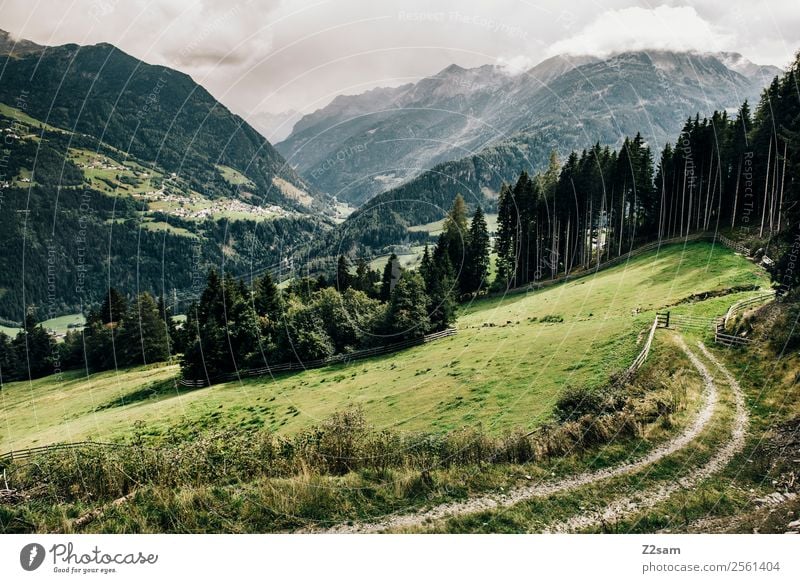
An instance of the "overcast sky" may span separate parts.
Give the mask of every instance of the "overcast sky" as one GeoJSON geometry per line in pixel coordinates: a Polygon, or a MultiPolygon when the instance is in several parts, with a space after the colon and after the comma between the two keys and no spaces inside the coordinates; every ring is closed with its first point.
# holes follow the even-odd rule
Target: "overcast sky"
{"type": "Polygon", "coordinates": [[[785,66],[800,47],[800,11],[797,0],[709,0],[644,2],[633,0],[572,0],[290,0],[0,0],[0,28],[41,44],[108,42],[147,62],[167,65],[188,73],[238,114],[293,109],[308,112],[326,105],[336,94],[360,92],[375,86],[396,85],[436,73],[453,62],[465,67],[498,62],[512,72],[520,71],[556,53],[609,54],[620,50],[658,48],[710,51],[730,50],[740,52],[755,63],[785,66]]]}

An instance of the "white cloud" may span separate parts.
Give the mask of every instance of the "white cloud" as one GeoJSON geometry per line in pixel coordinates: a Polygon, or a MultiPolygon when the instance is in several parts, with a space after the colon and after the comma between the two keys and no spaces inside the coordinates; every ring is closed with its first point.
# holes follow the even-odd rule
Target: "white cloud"
{"type": "Polygon", "coordinates": [[[729,48],[731,37],[702,18],[693,7],[685,6],[674,7],[663,5],[652,9],[637,7],[633,7],[604,12],[575,35],[555,43],[550,48],[550,54],[575,54],[606,55],[628,50],[680,50],[717,51],[729,48]]]}
{"type": "Polygon", "coordinates": [[[760,64],[786,65],[800,44],[800,15],[796,0],[585,0],[570,3],[559,0],[252,0],[0,0],[0,28],[41,44],[109,42],[145,61],[175,67],[191,75],[237,113],[294,110],[309,112],[329,102],[336,94],[361,92],[376,86],[397,85],[429,76],[454,63],[466,68],[495,63],[514,74],[558,53],[610,53],[628,49],[733,50],[760,64]]]}
{"type": "Polygon", "coordinates": [[[505,72],[510,75],[517,75],[526,71],[533,67],[536,63],[531,57],[524,55],[518,55],[513,57],[499,57],[496,64],[505,72]]]}

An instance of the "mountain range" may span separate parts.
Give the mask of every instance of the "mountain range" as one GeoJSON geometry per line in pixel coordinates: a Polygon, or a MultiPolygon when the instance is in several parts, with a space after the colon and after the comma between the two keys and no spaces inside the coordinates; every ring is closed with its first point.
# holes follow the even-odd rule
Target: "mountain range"
{"type": "MultiPolygon", "coordinates": [[[[626,136],[641,132],[648,142],[659,146],[676,135],[686,118],[695,113],[736,107],[746,99],[756,99],[765,85],[780,71],[777,67],[755,65],[737,53],[702,54],[661,51],[620,53],[603,59],[590,56],[555,56],[519,75],[510,75],[494,64],[468,69],[453,64],[435,75],[396,88],[377,88],[358,95],[339,95],[329,105],[300,119],[287,139],[275,145],[291,165],[313,186],[357,206],[379,193],[388,191],[443,163],[480,156],[491,159],[497,151],[519,150],[511,166],[537,171],[554,149],[563,155],[596,142],[617,147],[626,136]]],[[[478,187],[496,192],[497,180],[479,181],[478,187]]]]}

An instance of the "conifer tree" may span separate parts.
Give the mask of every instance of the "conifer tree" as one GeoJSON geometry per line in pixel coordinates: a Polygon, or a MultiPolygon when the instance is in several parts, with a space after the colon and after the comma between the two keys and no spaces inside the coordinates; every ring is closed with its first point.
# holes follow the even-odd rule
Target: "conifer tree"
{"type": "Polygon", "coordinates": [[[444,221],[443,227],[444,243],[447,249],[451,264],[457,275],[460,282],[465,276],[464,272],[465,254],[465,250],[468,243],[468,229],[466,213],[466,205],[462,196],[459,193],[454,199],[453,204],[444,221]]]}
{"type": "Polygon", "coordinates": [[[487,279],[489,268],[489,236],[486,221],[482,210],[479,205],[474,214],[470,225],[465,265],[466,274],[463,280],[462,292],[471,293],[479,291],[487,279]]]}
{"type": "Polygon", "coordinates": [[[53,373],[53,355],[57,354],[55,338],[36,320],[35,311],[32,307],[27,313],[22,328],[10,345],[14,351],[17,370],[15,376],[20,379],[32,379],[53,373]]]}
{"type": "Polygon", "coordinates": [[[381,301],[388,302],[391,296],[392,290],[399,280],[401,273],[400,263],[396,254],[392,253],[389,258],[384,268],[381,281],[380,296],[381,301]]]}
{"type": "Polygon", "coordinates": [[[337,261],[336,280],[336,288],[339,292],[343,292],[351,286],[352,282],[352,277],[350,273],[350,265],[348,260],[344,255],[340,255],[337,261]]]}
{"type": "Polygon", "coordinates": [[[430,260],[430,268],[426,270],[425,289],[428,299],[427,311],[432,329],[439,330],[446,328],[455,321],[459,284],[448,253],[448,236],[443,232],[439,237],[438,241],[430,260]]]}
{"type": "Polygon", "coordinates": [[[167,327],[159,311],[159,306],[149,292],[143,292],[131,303],[125,316],[121,321],[117,341],[118,363],[124,366],[143,364],[166,361],[169,357],[169,339],[167,327]]]}
{"type": "Polygon", "coordinates": [[[4,333],[0,331],[0,389],[6,383],[16,378],[16,356],[11,343],[11,339],[4,333]]]}
{"type": "Polygon", "coordinates": [[[515,236],[517,225],[517,210],[512,190],[508,185],[503,184],[500,191],[498,206],[497,233],[495,245],[497,272],[495,279],[496,288],[504,288],[513,286],[516,259],[515,236]]]}
{"type": "Polygon", "coordinates": [[[104,298],[100,311],[103,323],[107,324],[121,321],[127,312],[127,301],[118,290],[112,287],[108,289],[108,293],[104,298]]]}
{"type": "Polygon", "coordinates": [[[405,270],[392,291],[387,311],[386,330],[392,341],[399,341],[419,337],[427,333],[431,327],[427,309],[429,299],[425,292],[425,283],[419,273],[405,270]]]}
{"type": "Polygon", "coordinates": [[[253,294],[254,306],[256,313],[260,316],[268,318],[271,321],[276,322],[280,319],[282,312],[282,300],[280,291],[269,273],[265,273],[262,277],[256,280],[253,294]]]}

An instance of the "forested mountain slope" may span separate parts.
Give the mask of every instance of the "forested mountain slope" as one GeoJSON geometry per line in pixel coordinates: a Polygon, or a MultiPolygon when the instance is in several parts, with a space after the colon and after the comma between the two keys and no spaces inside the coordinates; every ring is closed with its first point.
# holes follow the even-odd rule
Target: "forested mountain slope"
{"type": "Polygon", "coordinates": [[[0,33],[0,129],[3,139],[0,190],[0,319],[18,324],[32,307],[42,319],[82,310],[98,302],[112,285],[127,295],[144,291],[180,300],[192,297],[211,265],[241,275],[277,265],[287,249],[310,240],[316,230],[328,228],[319,212],[328,204],[299,178],[265,139],[184,74],[162,67],[145,64],[110,45],[43,47],[0,33]]]}
{"type": "Polygon", "coordinates": [[[288,167],[278,152],[248,124],[232,113],[187,75],[166,67],[147,64],[106,43],[82,47],[74,44],[50,47],[38,47],[27,42],[16,43],[0,30],[0,102],[11,105],[20,100],[30,115],[53,126],[97,137],[107,144],[186,179],[194,190],[208,197],[255,195],[259,200],[301,208],[312,205],[314,191],[288,167]],[[245,192],[230,185],[214,165],[230,166],[252,181],[255,192],[245,192]]]}

